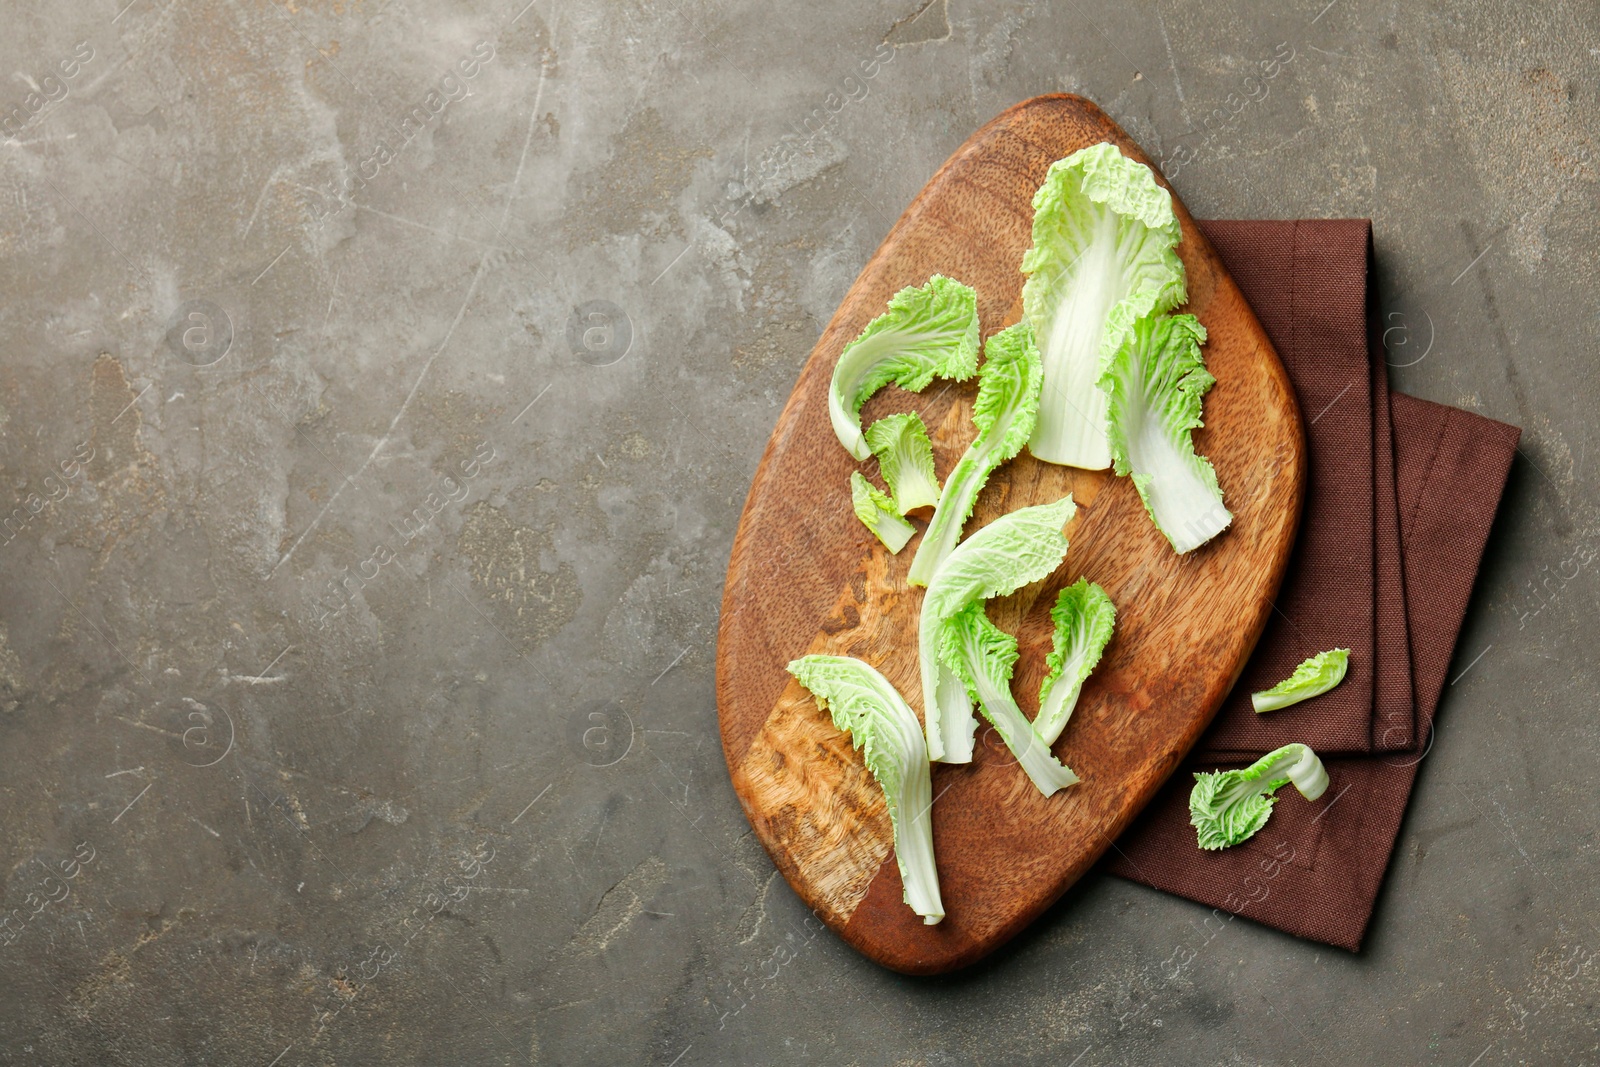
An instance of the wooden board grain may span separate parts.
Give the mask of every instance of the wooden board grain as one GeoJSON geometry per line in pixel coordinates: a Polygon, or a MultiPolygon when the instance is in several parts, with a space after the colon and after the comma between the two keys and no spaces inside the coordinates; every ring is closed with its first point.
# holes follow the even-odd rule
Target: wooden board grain
{"type": "MultiPolygon", "coordinates": [[[[1082,777],[1081,783],[1050,798],[1040,796],[985,722],[971,765],[933,765],[933,835],[947,919],[929,927],[905,906],[883,796],[844,736],[784,669],[790,659],[816,651],[857,656],[877,666],[920,712],[916,630],[921,591],[904,582],[917,542],[890,556],[852,515],[847,478],[858,467],[830,430],[826,394],[836,357],[898,290],[941,272],[976,287],[984,336],[1020,318],[1020,256],[1031,243],[1032,197],[1052,162],[1094,142],[1111,141],[1141,163],[1149,159],[1101,110],[1081,97],[1056,94],[1019,103],[974,134],[930,180],[862,271],[816,345],[782,413],[754,478],[730,559],[718,642],[717,695],[721,736],[734,787],[758,836],[796,892],[847,942],[888,968],[933,974],[969,964],[1011,938],[1067,890],[1106,849],[1189,751],[1239,674],[1265,624],[1292,546],[1300,512],[1306,467],[1303,426],[1284,368],[1239,291],[1177,198],[1191,311],[1210,331],[1204,357],[1219,382],[1208,395],[1196,446],[1213,461],[1235,521],[1228,532],[1181,558],[1152,526],[1129,479],[1040,463],[1025,453],[999,470],[981,496],[968,533],[1008,510],[1073,494],[1079,506],[1065,563],[1051,578],[990,605],[994,622],[1019,636],[1021,655],[1013,690],[1031,716],[1052,634],[1048,612],[1058,590],[1085,574],[1105,587],[1119,608],[1117,631],[1054,752],[1082,777]]],[[[892,388],[870,401],[862,424],[893,410],[920,410],[932,433],[941,478],[970,440],[975,381],[908,395],[892,388]]]]}

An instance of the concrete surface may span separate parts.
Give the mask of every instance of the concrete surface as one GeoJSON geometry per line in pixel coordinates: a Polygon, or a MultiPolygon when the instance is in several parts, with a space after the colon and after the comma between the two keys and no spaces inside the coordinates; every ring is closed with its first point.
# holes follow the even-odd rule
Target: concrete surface
{"type": "Polygon", "coordinates": [[[0,853],[11,926],[0,949],[0,1063],[17,1064],[1435,1064],[1600,1063],[1595,689],[1600,501],[1584,466],[1594,432],[1600,40],[1594,2],[1100,4],[891,0],[813,4],[127,0],[55,5],[22,0],[0,45],[0,320],[0,512],[0,853]],[[956,144],[1007,104],[1056,89],[1087,93],[1176,170],[1175,184],[1199,217],[1373,216],[1398,386],[1525,426],[1524,445],[1368,951],[1357,957],[1237,922],[1174,981],[1164,963],[1199,934],[1200,907],[1110,878],[1092,877],[1008,951],[949,981],[887,974],[820,933],[753,840],[731,793],[714,729],[713,640],[726,553],[760,448],[820,327],[893,218],[956,144]]]}

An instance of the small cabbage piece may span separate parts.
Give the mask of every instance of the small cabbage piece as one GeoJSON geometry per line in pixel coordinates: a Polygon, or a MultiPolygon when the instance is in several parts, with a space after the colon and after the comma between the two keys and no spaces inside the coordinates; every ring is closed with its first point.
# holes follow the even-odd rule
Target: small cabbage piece
{"type": "Polygon", "coordinates": [[[1053,164],[1034,198],[1033,245],[1022,259],[1024,312],[1036,335],[1043,359],[1045,394],[1028,449],[1042,461],[1100,470],[1112,464],[1112,453],[1106,437],[1107,397],[1099,386],[1102,364],[1136,320],[1174,308],[1186,299],[1184,268],[1174,249],[1182,234],[1169,196],[1147,167],[1129,159],[1113,144],[1101,143],[1081,150],[1053,164]]]}
{"type": "Polygon", "coordinates": [[[911,392],[922,391],[936,376],[965,381],[977,370],[979,323],[974,289],[937,273],[924,286],[903,288],[890,300],[887,312],[872,321],[855,340],[844,347],[834,369],[829,394],[829,415],[837,437],[856,460],[865,461],[872,453],[860,427],[860,409],[876,391],[892,382],[911,392]]]}
{"type": "Polygon", "coordinates": [[[892,825],[895,853],[904,888],[904,901],[931,926],[944,917],[933,847],[931,820],[932,797],[930,768],[921,728],[915,713],[883,675],[862,660],[830,655],[809,655],[788,664],[788,670],[830,714],[836,727],[850,734],[854,746],[862,752],[866,766],[884,790],[892,825]]]}
{"type": "Polygon", "coordinates": [[[1236,845],[1254,835],[1267,822],[1276,799],[1274,793],[1285,784],[1292,782],[1306,800],[1317,800],[1330,783],[1327,773],[1318,756],[1304,744],[1292,743],[1273,751],[1246,768],[1216,772],[1197,772],[1190,800],[1191,823],[1197,830],[1199,847],[1214,850],[1236,845]]]}
{"type": "Polygon", "coordinates": [[[915,528],[897,513],[890,497],[870,484],[858,470],[852,473],[850,481],[853,507],[858,519],[893,553],[898,553],[915,532],[915,528]]]}
{"type": "Polygon", "coordinates": [[[940,486],[936,475],[931,444],[924,422],[916,412],[888,416],[873,423],[866,431],[865,440],[878,459],[880,472],[889,488],[899,514],[904,515],[917,508],[937,505],[940,494],[940,486]]]}
{"type": "Polygon", "coordinates": [[[1046,797],[1079,781],[1077,775],[1053,757],[1049,742],[1040,736],[1017,705],[1010,689],[1010,679],[1018,655],[1017,640],[997,627],[987,618],[984,602],[979,599],[944,623],[939,636],[939,659],[960,678],[970,699],[975,700],[1032,782],[1046,797]]]}
{"type": "Polygon", "coordinates": [[[1083,684],[1098,662],[1113,633],[1116,611],[1104,588],[1081,577],[1077,583],[1061,590],[1050,615],[1054,624],[1053,649],[1047,657],[1048,672],[1040,688],[1040,710],[1033,722],[1034,729],[1048,745],[1058,739],[1074,709],[1083,684]]]}
{"type": "Polygon", "coordinates": [[[1040,357],[1029,325],[1019,323],[988,337],[973,415],[978,434],[948,476],[934,514],[909,570],[908,583],[925,586],[959,541],[961,533],[992,470],[1016,455],[1027,441],[1037,415],[1042,379],[1040,357]]]}
{"type": "Polygon", "coordinates": [[[1206,369],[1199,348],[1207,332],[1193,315],[1158,315],[1136,322],[1107,364],[1101,383],[1109,397],[1109,436],[1117,474],[1131,476],[1152,520],[1179,554],[1193,550],[1224,529],[1232,522],[1210,461],[1195,452],[1190,431],[1203,425],[1201,415],[1202,397],[1216,381],[1206,369]]]}
{"type": "Polygon", "coordinates": [[[1342,681],[1348,669],[1349,649],[1336,648],[1318,654],[1302,662],[1289,677],[1270,689],[1252,694],[1252,706],[1257,713],[1270,712],[1328,692],[1342,681]]]}
{"type": "Polygon", "coordinates": [[[972,713],[972,698],[960,676],[941,660],[938,651],[944,624],[971,604],[1010,593],[1024,585],[1046,578],[1064,559],[1069,543],[1061,530],[1076,512],[1070,493],[1057,502],[1018,509],[997,518],[960,544],[937,570],[924,595],[919,620],[919,656],[928,751],[932,760],[953,763],[971,762],[976,721],[972,713]]]}

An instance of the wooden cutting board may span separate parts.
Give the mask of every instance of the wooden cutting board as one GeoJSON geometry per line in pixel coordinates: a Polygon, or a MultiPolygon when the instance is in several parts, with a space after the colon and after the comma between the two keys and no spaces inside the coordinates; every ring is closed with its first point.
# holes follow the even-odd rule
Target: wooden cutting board
{"type": "MultiPolygon", "coordinates": [[[[976,132],[929,181],[861,272],[811,354],[781,415],[755,475],[731,553],[716,656],[719,721],[732,782],[756,833],[795,891],[847,942],[885,966],[907,973],[938,973],[970,964],[1014,936],[1068,889],[1110,845],[1189,751],[1240,673],[1266,622],[1294,540],[1307,470],[1303,426],[1285,370],[1239,290],[1175,196],[1192,311],[1210,332],[1204,358],[1219,382],[1208,395],[1197,446],[1214,464],[1235,523],[1211,543],[1180,558],[1151,523],[1129,479],[1039,463],[1026,453],[997,470],[981,497],[967,533],[1007,511],[1073,494],[1078,505],[1065,564],[1049,579],[989,605],[991,618],[1021,641],[1014,690],[1023,709],[1033,715],[1052,633],[1048,613],[1058,590],[1084,574],[1105,587],[1119,609],[1116,632],[1054,751],[1083,781],[1049,799],[1040,795],[981,717],[974,763],[933,766],[934,841],[946,919],[928,927],[905,905],[883,796],[845,735],[785,671],[787,661],[812,652],[853,655],[875,665],[920,712],[916,630],[921,591],[904,582],[917,541],[891,556],[852,515],[848,478],[858,468],[829,427],[827,391],[837,355],[899,290],[941,272],[976,288],[984,337],[1021,317],[1020,257],[1031,244],[1032,198],[1052,162],[1094,142],[1111,141],[1141,163],[1149,159],[1096,105],[1074,95],[1051,95],[1018,104],[976,132]]],[[[921,395],[886,389],[867,405],[862,425],[895,410],[921,411],[934,439],[938,473],[943,479],[971,437],[976,379],[956,386],[937,381],[921,395]]]]}

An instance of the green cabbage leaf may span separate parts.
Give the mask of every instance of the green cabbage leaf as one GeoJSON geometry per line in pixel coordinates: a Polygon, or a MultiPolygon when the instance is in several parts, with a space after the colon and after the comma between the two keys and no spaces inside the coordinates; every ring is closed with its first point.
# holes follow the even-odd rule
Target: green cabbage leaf
{"type": "Polygon", "coordinates": [[[1227,527],[1232,520],[1210,461],[1195,452],[1191,432],[1202,425],[1202,398],[1216,381],[1206,368],[1199,347],[1207,332],[1193,315],[1157,315],[1135,323],[1107,364],[1101,384],[1109,398],[1109,438],[1117,475],[1130,475],[1153,522],[1179,554],[1194,550],[1227,527]]]}
{"type": "Polygon", "coordinates": [[[943,627],[953,617],[976,602],[1011,593],[1022,586],[1049,576],[1063,561],[1069,544],[1062,530],[1077,510],[1070,494],[1053,503],[1022,508],[1000,516],[959,544],[934,574],[924,594],[919,619],[919,662],[928,753],[937,762],[970,763],[976,726],[971,695],[961,676],[938,655],[943,627]]]}
{"type": "Polygon", "coordinates": [[[975,291],[966,285],[936,273],[923,286],[902,288],[890,301],[886,312],[872,321],[857,338],[844,347],[834,368],[829,391],[829,416],[838,439],[856,460],[865,461],[872,453],[860,426],[860,409],[873,394],[891,382],[914,393],[923,390],[936,376],[962,381],[977,371],[979,328],[975,291]]]}
{"type": "Polygon", "coordinates": [[[922,418],[914,412],[887,416],[873,423],[866,431],[865,440],[879,461],[879,470],[893,497],[896,509],[902,516],[920,507],[931,507],[939,503],[940,487],[935,471],[931,442],[922,418]]]}
{"type": "Polygon", "coordinates": [[[830,714],[836,727],[849,734],[856,749],[861,750],[866,766],[883,789],[892,824],[895,854],[904,889],[904,902],[930,926],[944,918],[933,846],[931,772],[921,726],[913,710],[880,672],[859,659],[827,655],[809,655],[788,663],[788,670],[830,714]]]}
{"type": "Polygon", "coordinates": [[[1302,662],[1288,678],[1267,690],[1252,694],[1252,706],[1257,713],[1270,712],[1328,692],[1340,683],[1348,671],[1349,649],[1336,648],[1316,655],[1302,662]]]}
{"type": "Polygon", "coordinates": [[[1037,413],[1042,381],[1039,354],[1027,323],[1019,323],[988,337],[972,416],[978,434],[948,475],[932,519],[913,559],[908,578],[911,585],[925,585],[958,544],[963,529],[990,474],[999,465],[1017,454],[1027,441],[1037,413]]]}
{"type": "Polygon", "coordinates": [[[1034,785],[1047,797],[1079,780],[1076,774],[1053,757],[1049,742],[1040,736],[1017,705],[1009,685],[1018,652],[1016,639],[995,626],[986,615],[984,601],[975,601],[943,624],[939,638],[939,657],[961,680],[971,701],[975,701],[1034,785]]]}
{"type": "Polygon", "coordinates": [[[1114,605],[1102,587],[1083,577],[1078,582],[1061,590],[1050,615],[1054,624],[1052,651],[1047,656],[1047,674],[1041,686],[1039,712],[1033,722],[1034,729],[1047,744],[1053,743],[1061,734],[1076,705],[1083,683],[1094,669],[1113,633],[1116,613],[1114,605]]]}
{"type": "Polygon", "coordinates": [[[1102,143],[1081,150],[1053,164],[1034,199],[1033,244],[1022,259],[1024,316],[1032,325],[1043,359],[1044,393],[1037,421],[1031,432],[1029,450],[1042,461],[1100,470],[1113,462],[1106,431],[1108,399],[1099,385],[1103,363],[1139,319],[1174,308],[1186,299],[1184,268],[1174,249],[1182,235],[1170,195],[1156,181],[1149,168],[1124,156],[1114,144],[1102,143]]]}
{"type": "Polygon", "coordinates": [[[1321,760],[1305,744],[1292,743],[1269,753],[1248,767],[1234,770],[1196,773],[1190,800],[1191,823],[1197,830],[1199,847],[1214,850],[1239,844],[1259,831],[1269,819],[1278,788],[1292,781],[1305,800],[1317,800],[1325,791],[1330,781],[1321,760]]]}
{"type": "Polygon", "coordinates": [[[850,481],[853,508],[858,519],[893,553],[898,553],[915,532],[915,528],[900,515],[890,497],[869,483],[860,471],[852,472],[850,481]]]}

